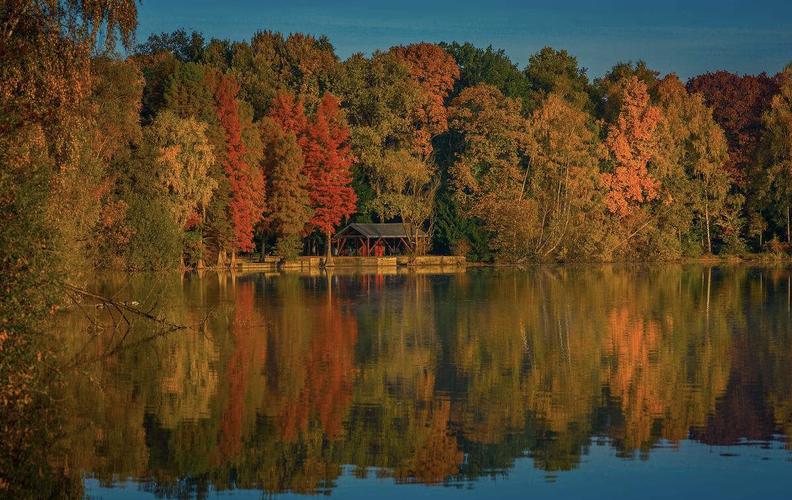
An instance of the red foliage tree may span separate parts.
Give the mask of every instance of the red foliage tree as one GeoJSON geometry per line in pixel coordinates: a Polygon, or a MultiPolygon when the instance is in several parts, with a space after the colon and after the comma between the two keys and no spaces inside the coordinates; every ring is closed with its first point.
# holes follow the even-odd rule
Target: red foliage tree
{"type": "Polygon", "coordinates": [[[308,179],[309,194],[314,214],[310,222],[313,227],[327,235],[327,256],[330,257],[330,242],[332,233],[343,218],[355,213],[357,197],[351,185],[352,179],[351,169],[353,158],[349,141],[350,133],[342,113],[338,99],[330,93],[325,93],[313,121],[307,129],[304,151],[305,161],[304,166],[308,179]]]}
{"type": "Polygon", "coordinates": [[[248,165],[244,159],[246,151],[242,138],[242,134],[237,97],[240,87],[233,75],[215,75],[213,84],[216,112],[220,123],[224,130],[226,150],[224,169],[231,188],[231,197],[229,208],[233,230],[235,250],[248,251],[254,250],[253,234],[254,228],[262,216],[265,207],[264,172],[256,165],[248,165]]]}
{"type": "Polygon", "coordinates": [[[391,50],[403,63],[408,69],[413,78],[423,90],[425,101],[419,114],[416,133],[415,148],[417,153],[427,156],[432,152],[431,137],[447,130],[448,126],[447,110],[445,106],[445,99],[453,88],[455,81],[460,77],[460,70],[454,58],[439,46],[431,43],[420,43],[407,46],[395,47],[391,50]]]}
{"type": "Polygon", "coordinates": [[[701,93],[707,105],[713,109],[713,118],[724,130],[729,145],[729,158],[725,167],[738,185],[744,188],[747,181],[748,174],[747,170],[752,163],[762,130],[762,115],[769,107],[772,98],[778,91],[778,79],[769,77],[765,74],[740,76],[726,71],[718,71],[697,76],[688,81],[687,88],[690,93],[701,93]]]}
{"type": "Polygon", "coordinates": [[[351,169],[353,158],[349,142],[350,134],[337,98],[329,93],[325,93],[321,100],[314,119],[310,122],[304,112],[304,104],[301,98],[296,98],[288,92],[280,92],[274,99],[268,116],[285,131],[294,134],[301,149],[304,162],[303,171],[306,176],[311,208],[314,213],[308,225],[327,235],[327,251],[330,256],[330,237],[341,220],[355,212],[357,197],[351,185],[352,179],[351,169]]]}

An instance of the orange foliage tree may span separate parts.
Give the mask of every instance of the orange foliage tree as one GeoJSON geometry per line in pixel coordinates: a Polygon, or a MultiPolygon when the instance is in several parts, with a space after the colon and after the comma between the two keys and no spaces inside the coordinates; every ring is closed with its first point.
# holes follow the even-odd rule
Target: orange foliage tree
{"type": "Polygon", "coordinates": [[[460,77],[460,70],[454,58],[439,46],[431,43],[420,43],[407,46],[396,47],[391,50],[396,56],[408,69],[412,77],[423,91],[425,100],[417,116],[414,147],[415,152],[426,157],[432,152],[431,140],[433,136],[446,131],[448,127],[448,117],[444,101],[453,88],[455,81],[460,77]]]}
{"type": "Polygon", "coordinates": [[[602,173],[602,182],[609,191],[605,200],[607,208],[613,213],[621,217],[631,214],[636,205],[651,201],[658,197],[659,182],[648,172],[647,165],[657,152],[658,142],[655,131],[661,118],[661,111],[656,107],[651,105],[646,84],[633,75],[624,87],[621,109],[616,122],[609,131],[606,143],[615,161],[615,167],[612,173],[602,173]]]}

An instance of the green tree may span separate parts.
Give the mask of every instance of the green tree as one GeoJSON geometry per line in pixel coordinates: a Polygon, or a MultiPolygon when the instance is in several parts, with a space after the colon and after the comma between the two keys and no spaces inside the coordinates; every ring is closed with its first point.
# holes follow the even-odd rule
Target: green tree
{"type": "Polygon", "coordinates": [[[264,224],[277,238],[276,248],[280,256],[288,258],[298,255],[302,249],[302,239],[312,214],[307,186],[308,180],[303,170],[303,160],[302,151],[293,132],[287,132],[273,120],[267,117],[258,123],[265,143],[265,153],[262,164],[267,184],[267,208],[264,224]]]}
{"type": "Polygon", "coordinates": [[[530,231],[536,227],[534,220],[535,210],[524,196],[528,140],[527,122],[522,115],[521,101],[506,97],[497,89],[489,85],[481,84],[464,90],[451,103],[449,109],[450,129],[459,139],[462,146],[455,156],[453,164],[449,170],[451,185],[456,200],[462,209],[480,220],[492,236],[491,246],[504,257],[511,259],[520,259],[527,256],[530,231]]]}
{"type": "Polygon", "coordinates": [[[531,109],[535,108],[548,94],[553,93],[562,97],[578,109],[593,110],[593,104],[590,97],[592,90],[589,83],[585,68],[580,68],[576,58],[564,50],[556,50],[550,47],[545,47],[538,52],[532,55],[524,71],[525,76],[531,87],[531,109]]]}
{"type": "Polygon", "coordinates": [[[506,97],[522,99],[524,109],[528,109],[531,104],[531,84],[523,73],[508,57],[502,49],[495,49],[490,46],[485,49],[476,47],[469,43],[461,44],[455,42],[448,44],[444,43],[440,45],[454,57],[460,69],[460,75],[451,96],[457,96],[463,89],[481,84],[488,84],[500,90],[506,97]]]}
{"type": "Polygon", "coordinates": [[[395,54],[375,52],[369,60],[358,53],[344,62],[344,77],[340,83],[341,100],[346,103],[346,116],[351,129],[351,146],[357,161],[354,169],[356,189],[358,193],[358,212],[370,216],[376,214],[382,221],[386,215],[373,209],[382,206],[371,203],[384,194],[383,190],[389,185],[387,179],[379,179],[379,175],[387,175],[391,170],[387,164],[391,154],[402,150],[412,152],[419,141],[414,124],[420,122],[423,115],[424,94],[420,86],[412,77],[409,70],[395,54]]]}
{"type": "Polygon", "coordinates": [[[787,244],[791,241],[792,226],[790,212],[790,205],[792,205],[792,69],[786,69],[782,78],[779,93],[774,96],[771,102],[770,109],[763,115],[763,122],[765,129],[758,155],[758,163],[765,166],[764,172],[757,180],[759,194],[766,202],[766,206],[777,222],[777,226],[785,233],[787,244]]]}

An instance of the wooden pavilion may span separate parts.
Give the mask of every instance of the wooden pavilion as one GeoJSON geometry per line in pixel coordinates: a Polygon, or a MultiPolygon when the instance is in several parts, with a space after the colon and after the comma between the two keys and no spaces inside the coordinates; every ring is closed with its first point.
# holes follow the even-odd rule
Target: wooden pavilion
{"type": "Polygon", "coordinates": [[[418,253],[422,253],[427,248],[428,240],[428,234],[419,228],[415,234],[407,235],[407,225],[400,223],[352,223],[347,226],[337,233],[332,240],[335,255],[375,256],[392,255],[399,255],[410,253],[412,246],[410,240],[416,240],[418,253]]]}

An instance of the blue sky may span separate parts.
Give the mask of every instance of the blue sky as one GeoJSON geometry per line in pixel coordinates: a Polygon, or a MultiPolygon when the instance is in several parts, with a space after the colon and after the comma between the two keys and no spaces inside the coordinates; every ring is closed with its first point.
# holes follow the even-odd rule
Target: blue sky
{"type": "Polygon", "coordinates": [[[747,1],[727,0],[642,2],[621,0],[584,1],[580,0],[533,1],[495,0],[474,1],[468,0],[395,0],[391,1],[281,0],[144,0],[139,9],[138,41],[144,41],[149,34],[182,28],[201,31],[208,38],[248,39],[257,30],[269,29],[286,33],[296,31],[328,36],[343,59],[355,52],[368,53],[395,45],[421,41],[469,41],[478,46],[491,45],[504,50],[522,68],[532,53],[547,45],[569,50],[593,77],[600,76],[616,62],[641,59],[663,73],[674,72],[685,78],[707,71],[723,69],[740,73],[777,72],[792,60],[792,1],[747,1]]]}

